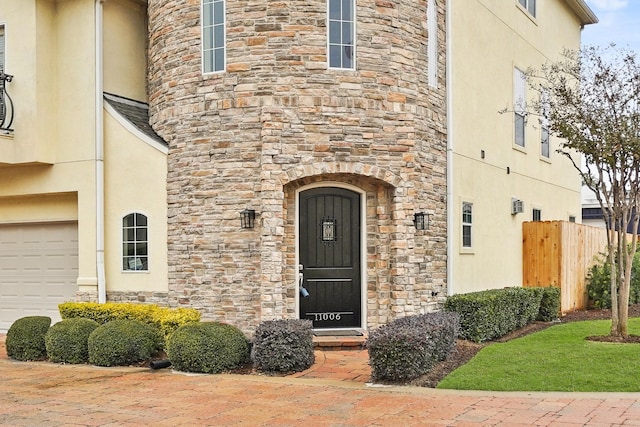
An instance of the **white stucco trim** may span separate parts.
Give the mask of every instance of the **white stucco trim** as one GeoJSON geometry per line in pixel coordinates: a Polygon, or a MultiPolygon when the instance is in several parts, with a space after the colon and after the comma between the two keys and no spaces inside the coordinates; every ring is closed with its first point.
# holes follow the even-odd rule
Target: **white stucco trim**
{"type": "MultiPolygon", "coordinates": [[[[300,296],[298,264],[300,264],[299,231],[299,216],[300,208],[299,199],[300,193],[310,189],[332,187],[347,189],[360,195],[360,206],[361,216],[360,220],[361,228],[360,236],[361,242],[360,260],[361,266],[361,324],[360,329],[367,330],[367,271],[366,256],[367,252],[366,239],[366,192],[362,189],[356,186],[340,182],[330,181],[324,181],[315,183],[296,189],[295,196],[295,267],[296,271],[295,296],[295,307],[296,319],[300,316],[299,304],[300,296]]],[[[355,329],[353,328],[328,328],[333,330],[348,329],[355,329]]]]}
{"type": "MultiPolygon", "coordinates": [[[[114,118],[120,125],[136,137],[153,148],[167,155],[169,150],[167,146],[159,142],[148,136],[118,112],[107,101],[104,105],[104,110],[108,112],[110,116],[114,118]]],[[[119,102],[127,102],[120,99],[118,99],[119,102]]],[[[108,98],[108,94],[104,95],[108,98]]]]}
{"type": "Polygon", "coordinates": [[[106,303],[106,283],[104,259],[105,244],[104,227],[104,214],[105,210],[104,203],[104,145],[103,90],[103,0],[95,0],[95,93],[95,145],[96,167],[96,189],[95,187],[96,199],[96,268],[98,291],[98,303],[106,303]]]}

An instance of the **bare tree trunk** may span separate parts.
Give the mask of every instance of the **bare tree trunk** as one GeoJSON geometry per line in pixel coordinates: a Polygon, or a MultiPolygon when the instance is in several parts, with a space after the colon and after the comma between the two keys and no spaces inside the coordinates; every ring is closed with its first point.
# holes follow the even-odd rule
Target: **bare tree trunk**
{"type": "Polygon", "coordinates": [[[619,242],[619,235],[617,235],[618,239],[618,242],[613,241],[616,234],[614,218],[611,218],[611,228],[609,231],[610,235],[608,252],[610,265],[611,265],[610,284],[612,316],[612,323],[610,333],[613,337],[618,335],[619,325],[618,295],[617,288],[619,273],[618,263],[616,261],[616,255],[615,255],[617,243],[619,242]]]}

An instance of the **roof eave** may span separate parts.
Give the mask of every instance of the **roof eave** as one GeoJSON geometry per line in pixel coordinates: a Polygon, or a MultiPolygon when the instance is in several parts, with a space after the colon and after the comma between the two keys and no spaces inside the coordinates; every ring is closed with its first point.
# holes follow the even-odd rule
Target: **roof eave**
{"type": "Polygon", "coordinates": [[[582,26],[586,25],[598,23],[599,21],[597,17],[584,0],[565,0],[568,5],[580,19],[582,26]]]}

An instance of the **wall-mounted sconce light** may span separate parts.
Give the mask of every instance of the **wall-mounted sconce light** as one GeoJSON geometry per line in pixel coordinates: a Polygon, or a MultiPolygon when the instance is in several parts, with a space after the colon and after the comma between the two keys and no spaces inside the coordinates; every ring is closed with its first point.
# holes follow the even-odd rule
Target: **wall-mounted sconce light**
{"type": "Polygon", "coordinates": [[[414,220],[413,220],[416,230],[425,230],[429,229],[429,220],[430,214],[428,214],[424,212],[419,212],[414,214],[414,220]]]}
{"type": "Polygon", "coordinates": [[[241,224],[241,228],[245,229],[249,229],[254,228],[255,222],[255,210],[245,209],[244,210],[240,212],[241,224]]]}

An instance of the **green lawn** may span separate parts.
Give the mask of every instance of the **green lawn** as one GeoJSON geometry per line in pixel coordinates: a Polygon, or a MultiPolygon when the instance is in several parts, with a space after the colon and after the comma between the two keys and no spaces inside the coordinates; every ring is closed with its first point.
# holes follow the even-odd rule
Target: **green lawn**
{"type": "MultiPolygon", "coordinates": [[[[504,343],[492,344],[484,348],[468,363],[457,369],[440,382],[437,388],[504,391],[531,391],[636,392],[640,391],[640,344],[619,344],[592,342],[584,339],[588,336],[608,334],[611,322],[607,320],[597,320],[560,324],[530,335],[504,343]]],[[[640,318],[629,319],[629,334],[640,335],[640,318]]]]}

